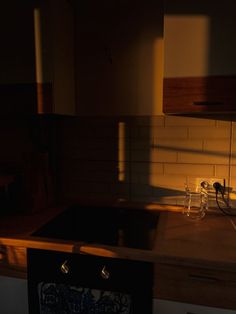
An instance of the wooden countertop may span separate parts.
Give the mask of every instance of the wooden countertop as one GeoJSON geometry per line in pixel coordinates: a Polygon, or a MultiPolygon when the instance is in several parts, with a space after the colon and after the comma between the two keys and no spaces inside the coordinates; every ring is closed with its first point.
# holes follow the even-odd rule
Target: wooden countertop
{"type": "Polygon", "coordinates": [[[159,263],[198,265],[204,267],[217,268],[231,270],[236,272],[236,232],[229,217],[224,216],[220,213],[216,214],[207,214],[201,221],[195,222],[189,220],[179,212],[182,208],[180,207],[151,204],[143,207],[142,209],[160,211],[160,216],[157,228],[155,242],[153,249],[149,250],[131,249],[124,247],[115,247],[104,245],[89,245],[85,243],[32,237],[30,234],[52,218],[58,213],[64,210],[64,206],[49,209],[43,212],[27,215],[13,215],[6,217],[1,217],[0,222],[0,244],[1,262],[0,273],[18,277],[26,278],[26,248],[47,249],[61,251],[105,256],[148,261],[159,263]]]}
{"type": "Polygon", "coordinates": [[[163,212],[161,215],[159,220],[157,236],[154,249],[158,255],[158,262],[162,261],[166,263],[188,265],[197,265],[204,267],[218,268],[236,271],[236,217],[225,216],[219,212],[207,214],[202,220],[196,221],[190,220],[185,216],[180,213],[168,212],[163,212]]]}

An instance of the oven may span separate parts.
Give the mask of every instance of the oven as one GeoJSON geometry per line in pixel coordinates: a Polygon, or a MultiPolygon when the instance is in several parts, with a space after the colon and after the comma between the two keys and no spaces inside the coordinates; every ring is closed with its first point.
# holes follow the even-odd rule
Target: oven
{"type": "MultiPolygon", "coordinates": [[[[115,257],[105,257],[86,254],[68,253],[35,249],[28,249],[27,253],[28,263],[28,280],[29,314],[70,314],[74,313],[85,314],[152,314],[153,283],[153,266],[151,262],[123,259],[115,257]]],[[[158,213],[151,211],[144,211],[137,209],[128,209],[120,208],[80,206],[75,204],[57,216],[31,235],[51,239],[59,239],[76,241],[86,244],[101,244],[111,247],[122,247],[139,250],[141,254],[153,248],[158,219],[158,213]]]]}
{"type": "Polygon", "coordinates": [[[153,266],[151,263],[138,261],[104,257],[81,254],[42,250],[38,249],[28,249],[27,255],[28,261],[28,290],[29,314],[116,314],[152,314],[152,309],[153,266]]]}

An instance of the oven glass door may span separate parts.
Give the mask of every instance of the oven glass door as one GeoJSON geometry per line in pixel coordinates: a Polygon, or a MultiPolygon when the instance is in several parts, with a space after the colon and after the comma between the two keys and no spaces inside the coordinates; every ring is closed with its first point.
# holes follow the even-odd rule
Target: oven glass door
{"type": "Polygon", "coordinates": [[[28,285],[29,307],[29,314],[70,314],[74,313],[85,314],[144,314],[152,314],[152,308],[153,267],[151,263],[86,255],[82,255],[42,250],[28,249],[28,285]]]}

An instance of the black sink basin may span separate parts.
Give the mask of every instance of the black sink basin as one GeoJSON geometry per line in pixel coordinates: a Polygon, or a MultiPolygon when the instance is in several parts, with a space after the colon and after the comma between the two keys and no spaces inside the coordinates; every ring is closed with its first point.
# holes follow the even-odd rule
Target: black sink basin
{"type": "Polygon", "coordinates": [[[120,246],[143,249],[152,249],[159,216],[158,212],[138,209],[113,208],[109,207],[90,207],[75,205],[73,205],[32,234],[34,236],[68,240],[79,241],[95,244],[95,243],[116,246],[120,246]]]}

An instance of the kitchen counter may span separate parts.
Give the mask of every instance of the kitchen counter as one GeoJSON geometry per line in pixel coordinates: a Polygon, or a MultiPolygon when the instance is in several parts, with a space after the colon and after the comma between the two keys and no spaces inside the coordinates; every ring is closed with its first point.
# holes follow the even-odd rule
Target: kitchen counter
{"type": "Polygon", "coordinates": [[[213,307],[231,309],[236,310],[236,233],[235,225],[236,217],[225,216],[219,212],[207,214],[201,221],[190,221],[183,215],[179,213],[167,212],[163,212],[160,217],[154,251],[158,252],[155,267],[155,277],[154,296],[160,299],[165,299],[184,303],[195,304],[213,307]]]}
{"type": "MultiPolygon", "coordinates": [[[[26,278],[26,248],[33,248],[68,252],[90,254],[105,256],[110,257],[114,257],[129,259],[149,261],[156,261],[155,252],[151,250],[147,250],[133,249],[125,247],[120,247],[98,244],[94,245],[83,242],[42,237],[32,236],[32,234],[42,226],[64,211],[69,206],[66,205],[58,207],[52,208],[39,212],[28,214],[20,214],[5,216],[2,215],[0,221],[0,257],[1,261],[0,274],[5,275],[11,275],[17,277],[26,278]]],[[[147,205],[135,204],[135,207],[141,210],[156,211],[163,211],[167,210],[166,206],[149,204],[147,205]]],[[[126,208],[132,208],[134,204],[125,203],[120,204],[112,204],[112,206],[123,206],[126,208]]],[[[176,207],[169,207],[173,210],[180,210],[176,207]]],[[[89,204],[92,206],[95,204],[89,204]]],[[[104,204],[106,207],[108,204],[104,204]]]]}
{"type": "Polygon", "coordinates": [[[181,263],[184,265],[199,265],[209,267],[213,267],[225,269],[230,269],[236,271],[236,217],[225,216],[219,212],[207,214],[202,220],[196,221],[190,220],[185,216],[180,213],[168,212],[163,212],[160,217],[158,227],[157,236],[154,249],[157,253],[159,261],[163,260],[164,262],[173,264],[177,263],[181,263]]]}
{"type": "MultiPolygon", "coordinates": [[[[27,278],[26,251],[27,248],[49,249],[52,250],[77,253],[98,255],[116,258],[121,258],[148,261],[153,262],[157,265],[168,265],[173,266],[178,265],[190,267],[198,267],[216,270],[229,271],[236,274],[236,232],[232,220],[218,212],[207,214],[201,221],[192,221],[187,219],[181,212],[182,208],[180,207],[151,204],[151,205],[140,206],[140,210],[159,211],[159,218],[153,248],[149,250],[145,250],[120,246],[120,247],[98,244],[88,244],[84,242],[59,240],[37,237],[30,235],[36,230],[59,213],[66,209],[63,207],[52,208],[40,213],[20,215],[13,215],[6,217],[1,217],[0,224],[0,255],[1,261],[0,274],[16,277],[27,278]]],[[[159,296],[159,290],[155,289],[156,296],[159,296]]]]}

